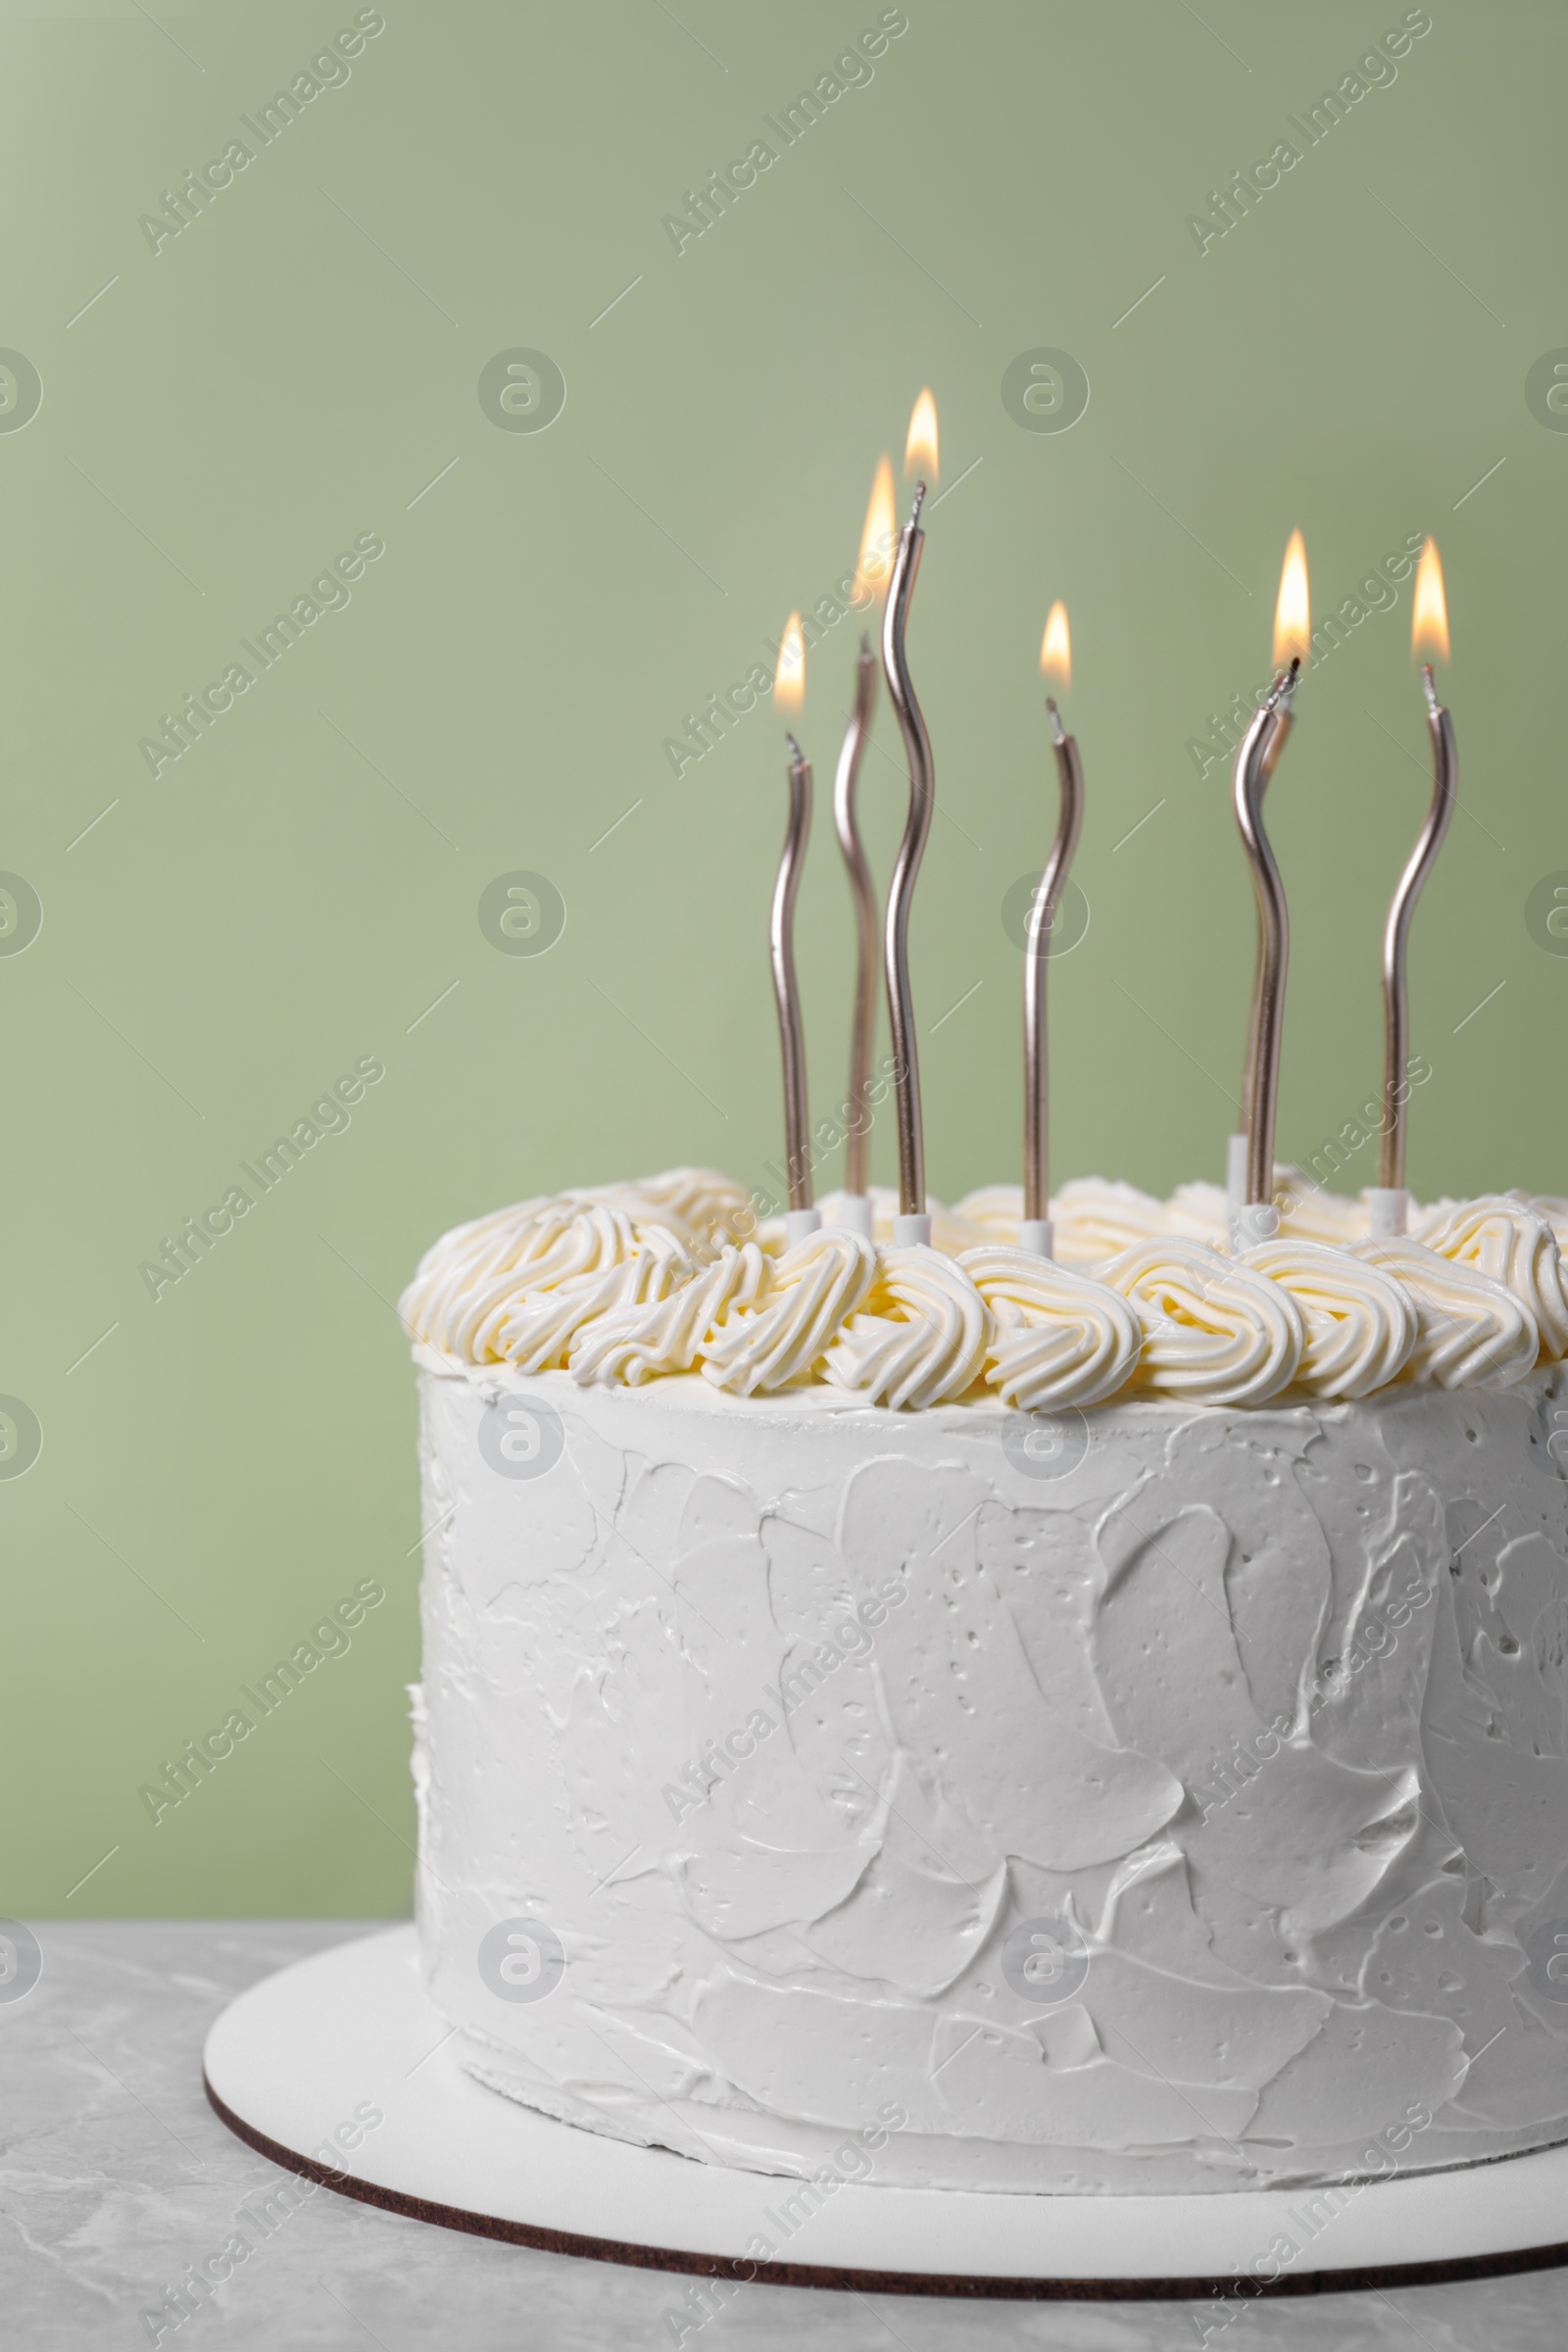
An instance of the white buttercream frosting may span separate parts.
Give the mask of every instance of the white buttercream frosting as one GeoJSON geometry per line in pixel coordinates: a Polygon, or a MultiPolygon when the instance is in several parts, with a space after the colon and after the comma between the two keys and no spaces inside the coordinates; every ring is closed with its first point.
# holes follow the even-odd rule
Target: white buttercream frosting
{"type": "Polygon", "coordinates": [[[1207,1182],[1195,1182],[1179,1186],[1166,1203],[1165,1229],[1183,1238],[1197,1240],[1222,1251],[1230,1248],[1230,1206],[1224,1188],[1207,1182]]]}
{"type": "Polygon", "coordinates": [[[1548,1195],[1531,1196],[1521,1193],[1511,1194],[1507,1197],[1521,1200],[1551,1226],[1561,1248],[1568,1249],[1568,1198],[1548,1195]]]}
{"type": "Polygon", "coordinates": [[[1537,1362],[1540,1352],[1540,1332],[1529,1306],[1501,1283],[1474,1267],[1439,1254],[1411,1238],[1364,1240],[1350,1246],[1353,1254],[1397,1280],[1414,1300],[1418,1321],[1417,1337],[1401,1377],[1452,1390],[1486,1382],[1506,1384],[1519,1380],[1537,1362]]]}
{"type": "Polygon", "coordinates": [[[1430,1218],[1419,1227],[1414,1238],[1444,1257],[1476,1268],[1506,1287],[1529,1306],[1539,1329],[1543,1357],[1556,1360],[1568,1353],[1568,1297],[1557,1237],[1548,1218],[1514,1198],[1493,1195],[1465,1202],[1430,1218]]]}
{"type": "Polygon", "coordinates": [[[743,1189],[719,1172],[705,1168],[683,1167],[628,1183],[598,1188],[589,1198],[606,1200],[613,1205],[622,1206],[640,1223],[666,1223],[687,1246],[706,1251],[748,1237],[753,1223],[749,1198],[743,1189]]]}
{"type": "Polygon", "coordinates": [[[741,1396],[777,1390],[812,1377],[845,1322],[858,1310],[875,1275],[876,1253],[873,1244],[844,1228],[823,1227],[784,1251],[772,1264],[768,1281],[753,1305],[737,1299],[701,1342],[702,1372],[711,1384],[741,1396]]]}
{"type": "Polygon", "coordinates": [[[534,1287],[513,1303],[494,1325],[493,1343],[496,1353],[523,1373],[564,1366],[577,1336],[585,1326],[608,1312],[643,1307],[650,1301],[662,1300],[692,1278],[691,1264],[673,1236],[657,1227],[646,1229],[628,1257],[550,1287],[534,1287]]]}
{"type": "Polygon", "coordinates": [[[1072,1265],[1094,1268],[1135,1243],[1157,1236],[1167,1230],[1164,1202],[1129,1184],[1094,1178],[1071,1179],[1051,1201],[1056,1257],[1072,1265]]]}
{"type": "Polygon", "coordinates": [[[663,1297],[695,1270],[674,1231],[662,1224],[637,1224],[625,1210],[605,1203],[577,1204],[568,1200],[540,1205],[530,1202],[456,1230],[426,1253],[399,1307],[410,1335],[473,1362],[510,1361],[528,1371],[562,1364],[573,1336],[582,1323],[612,1307],[663,1297]]]}
{"type": "Polygon", "coordinates": [[[1275,1198],[1280,1204],[1280,1232],[1301,1240],[1342,1247],[1368,1235],[1370,1217],[1365,1201],[1335,1195],[1310,1180],[1300,1169],[1290,1165],[1276,1167],[1275,1198]]]}
{"type": "MultiPolygon", "coordinates": [[[[511,2097],[588,2129],[712,2162],[808,2177],[878,2110],[901,2117],[874,2160],[877,2181],[988,2190],[1152,2193],[1298,2184],[1383,2169],[1391,2133],[1399,2171],[1478,2161],[1568,2137],[1568,2008],[1543,1971],[1568,1905],[1568,1484],[1552,1441],[1568,1424],[1568,1374],[1551,1365],[1459,1396],[1397,1382],[1369,1402],[1220,1407],[1136,1398],[1059,1423],[1071,1442],[1054,1454],[1012,1442],[1037,1424],[991,1401],[894,1413],[823,1384],[743,1397],[687,1375],[629,1388],[461,1363],[420,1347],[424,1520],[419,1919],[426,1983],[466,2068],[511,2097]],[[557,1416],[563,1442],[512,1465],[486,1433],[494,1412],[557,1416]],[[556,1955],[534,1999],[497,1974],[496,1933],[556,1955]]],[[[1253,1267],[1167,1269],[1165,1291],[1277,1288],[1253,1267]]],[[[1464,1295],[1519,1303],[1488,1276],[1422,1252],[1464,1295]]]]}
{"type": "Polygon", "coordinates": [[[1132,1378],[1133,1387],[1202,1402],[1262,1403],[1291,1385],[1302,1357],[1306,1337],[1301,1315],[1289,1290],[1264,1275],[1199,1243],[1171,1237],[1144,1243],[1124,1250],[1098,1269],[1101,1281],[1129,1298],[1143,1326],[1143,1344],[1132,1378]]]}
{"type": "Polygon", "coordinates": [[[1193,1183],[1162,1202],[1129,1186],[1075,1179],[1052,1202],[1057,1261],[1047,1274],[1030,1258],[1014,1291],[996,1262],[978,1290],[966,1263],[976,1251],[1015,1246],[1023,1198],[1017,1186],[984,1187],[950,1210],[933,1201],[930,1252],[901,1267],[892,1247],[897,1195],[873,1192],[871,1245],[841,1225],[842,1195],[824,1197],[822,1241],[789,1247],[781,1219],[758,1225],[740,1189],[713,1171],[685,1168],[624,1184],[541,1197],[454,1229],[426,1253],[401,1303],[410,1336],[462,1362],[508,1362],[526,1372],[568,1366],[579,1382],[635,1385],[701,1367],[714,1384],[745,1395],[818,1381],[919,1410],[987,1385],[1013,1405],[1099,1403],[1116,1392],[1127,1325],[1108,1318],[1106,1284],[1142,1315],[1143,1343],[1124,1374],[1131,1388],[1219,1403],[1261,1403],[1291,1385],[1324,1396],[1368,1395],[1397,1379],[1452,1386],[1517,1378],[1532,1337],[1542,1361],[1568,1353],[1568,1286],[1548,1200],[1494,1195],[1424,1210],[1416,1238],[1369,1249],[1363,1204],[1321,1193],[1283,1168],[1280,1242],[1238,1262],[1228,1255],[1228,1209],[1219,1187],[1193,1183]],[[1143,1251],[1133,1272],[1109,1270],[1130,1250],[1143,1251]],[[879,1254],[890,1280],[870,1298],[879,1254]],[[1070,1276],[1099,1278],[1075,1292],[1070,1276]]]}
{"type": "Polygon", "coordinates": [[[879,1250],[874,1280],[860,1306],[849,1318],[823,1358],[824,1377],[836,1387],[897,1408],[924,1408],[951,1401],[972,1387],[979,1377],[993,1329],[989,1308],[963,1266],[932,1247],[918,1246],[879,1250]]]}
{"type": "Polygon", "coordinates": [[[1101,1403],[1124,1386],[1143,1346],[1143,1328],[1135,1310],[1119,1293],[1091,1278],[1012,1247],[993,1243],[965,1252],[959,1262],[992,1312],[993,1333],[985,1364],[985,1379],[1007,1406],[1025,1409],[1101,1403]]]}
{"type": "Polygon", "coordinates": [[[1261,1245],[1246,1252],[1243,1262],[1288,1291],[1301,1314],[1306,1338],[1295,1377],[1296,1387],[1324,1397],[1360,1398],[1396,1379],[1408,1361],[1417,1340],[1418,1314],[1414,1298],[1394,1276],[1344,1250],[1291,1236],[1261,1245]]]}
{"type": "Polygon", "coordinates": [[[978,1189],[962,1197],[956,1204],[955,1214],[971,1226],[985,1242],[1016,1243],[1024,1205],[1023,1188],[1016,1184],[997,1184],[978,1189]]]}
{"type": "Polygon", "coordinates": [[[621,1382],[635,1387],[652,1376],[686,1372],[696,1364],[705,1345],[725,1317],[756,1307],[768,1281],[768,1264],[757,1243],[724,1246],[715,1258],[680,1287],[651,1303],[615,1304],[577,1327],[566,1363],[577,1382],[621,1382]]]}

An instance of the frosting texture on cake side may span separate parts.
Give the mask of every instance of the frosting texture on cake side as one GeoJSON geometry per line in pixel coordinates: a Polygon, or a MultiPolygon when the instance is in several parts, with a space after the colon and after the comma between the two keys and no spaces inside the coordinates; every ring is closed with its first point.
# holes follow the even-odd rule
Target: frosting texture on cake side
{"type": "Polygon", "coordinates": [[[420,1363],[424,1662],[416,1714],[421,1955],[432,1998],[477,2078],[551,2116],[707,2161],[808,2175],[881,2114],[901,2117],[874,2158],[878,2181],[1025,2191],[1221,2190],[1376,2171],[1490,2158],[1568,2136],[1568,2002],[1547,1970],[1568,1910],[1568,1386],[1516,1281],[1550,1300],[1556,1237],[1517,1200],[1459,1212],[1452,1258],[1416,1244],[1277,1243],[1281,1263],[1226,1259],[1191,1232],[1124,1244],[1094,1279],[1033,1260],[1047,1316],[993,1217],[958,1253],[878,1250],[851,1236],[774,1260],[694,1181],[672,1200],[580,1200],[548,1244],[514,1211],[439,1246],[405,1301],[420,1363]],[[1485,1317],[1505,1377],[1445,1388],[1442,1332],[1473,1349],[1485,1317]],[[1076,1369],[1110,1400],[1035,1415],[1005,1409],[1076,1369]],[[1196,1403],[1159,1388],[1158,1349],[1198,1377],[1196,1403]],[[594,1309],[566,1338],[558,1293],[575,1282],[594,1309]],[[1255,1401],[1202,1400],[1216,1361],[1255,1401]],[[1329,1402],[1302,1384],[1341,1376],[1371,1401],[1329,1402]],[[466,1361],[465,1349],[516,1333],[519,1352],[466,1361]],[[911,1406],[965,1372],[964,1401],[911,1406]],[[660,1231],[692,1266],[665,1284],[660,1231]],[[670,1311],[695,1284],[712,1286],[708,1311],[670,1311]],[[521,1251],[555,1283],[528,1291],[521,1251]]]}

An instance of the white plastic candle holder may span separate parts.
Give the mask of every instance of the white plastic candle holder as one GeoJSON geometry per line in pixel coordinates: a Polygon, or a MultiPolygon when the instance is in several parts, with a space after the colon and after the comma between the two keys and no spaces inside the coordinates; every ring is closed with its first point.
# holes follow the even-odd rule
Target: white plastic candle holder
{"type": "Polygon", "coordinates": [[[1370,1232],[1373,1238],[1396,1238],[1404,1236],[1407,1232],[1410,1196],[1404,1187],[1379,1187],[1368,1189],[1367,1198],[1370,1219],[1370,1232]]]}
{"type": "Polygon", "coordinates": [[[1248,1140],[1245,1134],[1231,1134],[1227,1143],[1226,1179],[1227,1203],[1232,1216],[1246,1203],[1248,1140]]]}
{"type": "Polygon", "coordinates": [[[1243,1252],[1278,1237],[1280,1218],[1277,1204],[1271,1202],[1245,1202],[1235,1212],[1233,1227],[1237,1251],[1243,1252]]]}

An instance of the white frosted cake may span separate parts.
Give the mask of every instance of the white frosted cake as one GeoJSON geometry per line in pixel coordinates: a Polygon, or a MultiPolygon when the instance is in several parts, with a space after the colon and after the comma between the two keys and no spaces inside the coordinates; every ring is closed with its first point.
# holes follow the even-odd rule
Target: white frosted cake
{"type": "Polygon", "coordinates": [[[788,1249],[721,1179],[689,1172],[522,1204],[446,1236],[402,1301],[419,1371],[425,1547],[422,1684],[416,1695],[420,1942],[429,1994],[478,2080],[553,2118],[713,2163],[808,2176],[858,2135],[879,2182],[1031,2192],[1219,2191],[1491,2159],[1568,2137],[1568,1307],[1555,1202],[1498,1196],[1430,1211],[1411,1241],[1371,1241],[1355,1201],[1296,1198],[1277,1243],[1228,1257],[1219,1196],[1189,1186],[1165,1203],[1115,1185],[1067,1186],[1054,1206],[1060,1264],[1016,1249],[1017,1195],[997,1187],[937,1215],[932,1248],[890,1248],[833,1224],[788,1249]]]}

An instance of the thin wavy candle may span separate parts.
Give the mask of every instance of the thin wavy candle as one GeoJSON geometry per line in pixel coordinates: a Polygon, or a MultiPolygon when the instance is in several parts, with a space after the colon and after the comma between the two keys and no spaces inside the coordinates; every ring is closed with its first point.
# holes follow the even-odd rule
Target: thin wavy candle
{"type": "Polygon", "coordinates": [[[890,883],[884,926],[884,953],[894,1061],[900,1176],[900,1210],[895,1229],[896,1244],[906,1247],[930,1241],[930,1220],[926,1214],[921,1102],[907,951],[909,910],[934,808],[934,770],[929,738],[908,672],[906,652],[907,618],[924,537],[918,522],[926,486],[922,480],[917,488],[909,519],[901,535],[883,624],[881,648],[884,673],[906,746],[909,775],[908,815],[890,883]]]}
{"type": "MultiPolygon", "coordinates": [[[[872,1216],[868,1186],[868,1150],[870,1064],[875,1019],[878,917],[872,880],[857,821],[856,799],[861,758],[875,710],[876,660],[862,634],[857,665],[855,698],[840,753],[834,791],[834,821],[851,892],[857,935],[857,967],[853,1008],[841,1222],[869,1238],[872,1216]]],[[[897,535],[892,466],[886,453],[879,459],[868,502],[851,596],[855,607],[872,605],[889,585],[897,535]]]]}
{"type": "Polygon", "coordinates": [[[1247,1150],[1243,1202],[1233,1211],[1238,1248],[1247,1249],[1273,1238],[1279,1226],[1273,1199],[1274,1149],[1285,991],[1289,955],[1289,916],[1283,882],[1262,820],[1262,797],[1289,723],[1298,665],[1294,661],[1289,671],[1277,675],[1265,703],[1258,709],[1239,748],[1233,778],[1234,811],[1252,877],[1257,914],[1258,938],[1249,1033],[1243,1107],[1247,1150]]]}
{"type": "Polygon", "coordinates": [[[871,1205],[867,1188],[870,1065],[875,1021],[878,935],[877,911],[871,876],[857,819],[856,797],[861,758],[874,712],[878,664],[866,639],[862,637],[857,663],[855,703],[841,748],[834,785],[834,823],[849,882],[856,923],[857,964],[852,1020],[842,1221],[868,1236],[871,1229],[871,1205]]]}
{"type": "MultiPolygon", "coordinates": [[[[1047,696],[1047,710],[1052,728],[1059,793],[1057,829],[1025,926],[1024,988],[1024,1062],[1025,1098],[1023,1212],[1019,1232],[1019,1247],[1045,1258],[1054,1255],[1050,1203],[1047,975],[1052,934],[1081,825],[1083,794],[1082,769],[1076,740],[1066,732],[1054,697],[1047,696]]],[[[1053,606],[1041,645],[1041,671],[1064,688],[1071,683],[1070,638],[1065,605],[1059,601],[1053,606]]]]}
{"type": "MultiPolygon", "coordinates": [[[[812,771],[792,732],[786,738],[790,753],[788,772],[789,814],[770,908],[769,949],[781,1042],[789,1240],[793,1243],[815,1229],[818,1219],[813,1204],[804,1030],[794,952],[794,916],[799,881],[808,840],[812,784],[812,771]]],[[[798,614],[792,613],[781,643],[774,692],[775,705],[788,710],[798,709],[805,697],[805,647],[798,614]]]]}
{"type": "Polygon", "coordinates": [[[1279,1227],[1274,1200],[1274,1149],[1289,941],[1288,909],[1281,876],[1262,820],[1262,798],[1288,736],[1296,685],[1309,646],[1309,590],[1303,537],[1294,529],[1284,557],[1274,623],[1273,656],[1277,673],[1269,693],[1252,719],[1238,750],[1233,776],[1233,808],[1253,881],[1257,917],[1257,944],[1248,1031],[1242,1105],[1245,1157],[1234,1152],[1230,1176],[1231,1213],[1238,1248],[1245,1249],[1273,1238],[1279,1227]]]}
{"type": "MultiPolygon", "coordinates": [[[[1283,562],[1274,618],[1272,660],[1276,673],[1289,668],[1292,684],[1282,707],[1284,716],[1263,748],[1258,787],[1259,799],[1281,753],[1290,728],[1290,701],[1297,673],[1308,656],[1310,641],[1309,584],[1303,537],[1298,528],[1292,530],[1283,562]]],[[[1248,1105],[1253,1094],[1253,1058],[1257,1035],[1263,1023],[1261,997],[1266,949],[1266,925],[1260,910],[1251,999],[1248,1025],[1241,1107],[1242,1131],[1230,1137],[1227,1166],[1228,1208],[1233,1223],[1249,1200],[1248,1105]]]]}
{"type": "MultiPolygon", "coordinates": [[[[1433,767],[1433,792],[1426,818],[1391,901],[1383,941],[1384,1032],[1385,1036],[1384,1123],[1380,1144],[1379,1181],[1369,1200],[1375,1235],[1402,1235],[1408,1220],[1409,1199],[1404,1179],[1409,1077],[1408,935],[1416,904],[1448,828],[1456,796],[1457,755],[1451,717],[1437,696],[1431,658],[1421,667],[1433,767]]],[[[1412,615],[1412,655],[1448,659],[1448,629],[1441,564],[1434,541],[1427,539],[1416,574],[1412,615]]]]}

